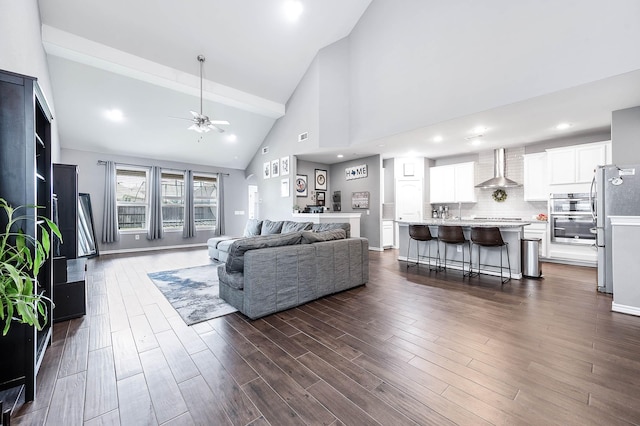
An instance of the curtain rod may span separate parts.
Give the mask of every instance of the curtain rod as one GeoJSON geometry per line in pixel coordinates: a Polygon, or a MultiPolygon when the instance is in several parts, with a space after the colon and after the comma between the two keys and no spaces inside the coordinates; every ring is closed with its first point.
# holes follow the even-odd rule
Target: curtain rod
{"type": "MultiPolygon", "coordinates": [[[[228,173],[217,172],[203,171],[199,171],[193,170],[194,173],[203,174],[218,174],[226,176],[230,176],[230,174],[228,173]]],[[[134,167],[150,168],[153,166],[146,166],[127,163],[114,162],[117,165],[129,166],[134,167]]],[[[168,168],[167,167],[168,170],[181,171],[186,172],[187,170],[186,169],[168,168]]],[[[105,165],[107,162],[104,160],[98,160],[97,163],[99,165],[105,165]]]]}

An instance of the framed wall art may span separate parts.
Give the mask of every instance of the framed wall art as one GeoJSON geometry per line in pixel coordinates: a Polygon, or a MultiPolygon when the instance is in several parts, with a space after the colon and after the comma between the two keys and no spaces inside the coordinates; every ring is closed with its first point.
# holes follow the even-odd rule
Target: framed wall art
{"type": "Polygon", "coordinates": [[[285,156],[280,159],[280,176],[284,176],[289,174],[290,167],[290,163],[289,156],[285,156]]]}
{"type": "Polygon", "coordinates": [[[295,188],[296,196],[299,197],[307,197],[308,194],[307,175],[296,175],[295,188]]]}
{"type": "Polygon", "coordinates": [[[352,209],[369,209],[369,204],[370,194],[367,190],[362,192],[352,192],[352,209]]]}
{"type": "Polygon", "coordinates": [[[271,175],[271,164],[270,162],[267,162],[263,163],[263,178],[265,179],[269,179],[271,175]]]}
{"type": "Polygon", "coordinates": [[[316,205],[321,206],[325,206],[325,192],[319,191],[317,192],[316,193],[316,205]]]}
{"type": "Polygon", "coordinates": [[[315,169],[315,190],[322,190],[326,191],[327,189],[327,170],[317,169],[315,169]]]}
{"type": "Polygon", "coordinates": [[[288,177],[286,178],[281,179],[281,186],[280,184],[281,190],[281,197],[289,197],[289,179],[288,177]]]}
{"type": "Polygon", "coordinates": [[[278,177],[280,173],[280,160],[278,159],[271,161],[271,177],[278,177]]]}

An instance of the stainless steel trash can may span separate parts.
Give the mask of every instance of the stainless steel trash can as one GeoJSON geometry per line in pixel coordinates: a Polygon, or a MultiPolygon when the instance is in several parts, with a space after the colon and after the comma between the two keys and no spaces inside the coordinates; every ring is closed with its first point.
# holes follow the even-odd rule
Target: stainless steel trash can
{"type": "Polygon", "coordinates": [[[539,246],[541,242],[541,239],[535,238],[523,238],[521,241],[521,267],[523,276],[527,277],[538,278],[542,277],[542,272],[539,259],[539,246]]]}

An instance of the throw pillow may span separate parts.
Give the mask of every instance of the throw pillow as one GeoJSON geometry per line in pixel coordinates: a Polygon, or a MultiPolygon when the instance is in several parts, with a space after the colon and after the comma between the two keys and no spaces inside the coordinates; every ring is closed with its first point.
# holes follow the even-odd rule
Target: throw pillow
{"type": "Polygon", "coordinates": [[[306,244],[310,244],[318,242],[337,240],[346,238],[346,231],[342,229],[334,229],[332,230],[319,232],[307,231],[302,231],[302,243],[306,244]]]}
{"type": "Polygon", "coordinates": [[[260,235],[265,235],[280,234],[282,229],[283,223],[282,221],[275,221],[275,222],[268,220],[264,220],[262,224],[260,235]]]}
{"type": "Polygon", "coordinates": [[[301,232],[296,233],[265,235],[240,239],[235,241],[230,247],[228,256],[225,267],[227,272],[244,272],[244,255],[246,251],[266,248],[300,244],[301,240],[301,232]]]}
{"type": "Polygon", "coordinates": [[[246,224],[243,236],[246,237],[250,237],[260,235],[262,227],[262,223],[264,223],[260,220],[254,219],[249,219],[246,224]]]}
{"type": "Polygon", "coordinates": [[[341,229],[345,230],[347,239],[350,238],[350,223],[321,223],[317,224],[313,224],[312,231],[316,232],[320,232],[325,231],[336,229],[341,229]]]}
{"type": "Polygon", "coordinates": [[[286,233],[310,230],[313,224],[312,222],[300,222],[288,221],[284,221],[281,231],[282,234],[286,233]]]}

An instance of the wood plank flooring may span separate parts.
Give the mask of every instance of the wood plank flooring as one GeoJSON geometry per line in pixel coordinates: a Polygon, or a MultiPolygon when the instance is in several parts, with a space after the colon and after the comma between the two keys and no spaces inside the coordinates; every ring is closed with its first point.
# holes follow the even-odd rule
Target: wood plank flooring
{"type": "Polygon", "coordinates": [[[497,277],[463,278],[459,272],[438,273],[406,267],[394,250],[370,253],[370,282],[364,286],[252,322],[237,313],[188,327],[147,277],[146,273],[210,263],[204,248],[132,255],[102,256],[88,263],[88,314],[83,318],[55,324],[53,343],[47,352],[39,376],[37,401],[20,406],[12,420],[17,425],[379,425],[613,425],[640,424],[640,318],[610,312],[611,297],[595,292],[595,269],[544,263],[545,279],[513,281],[502,287],[497,277]]]}

